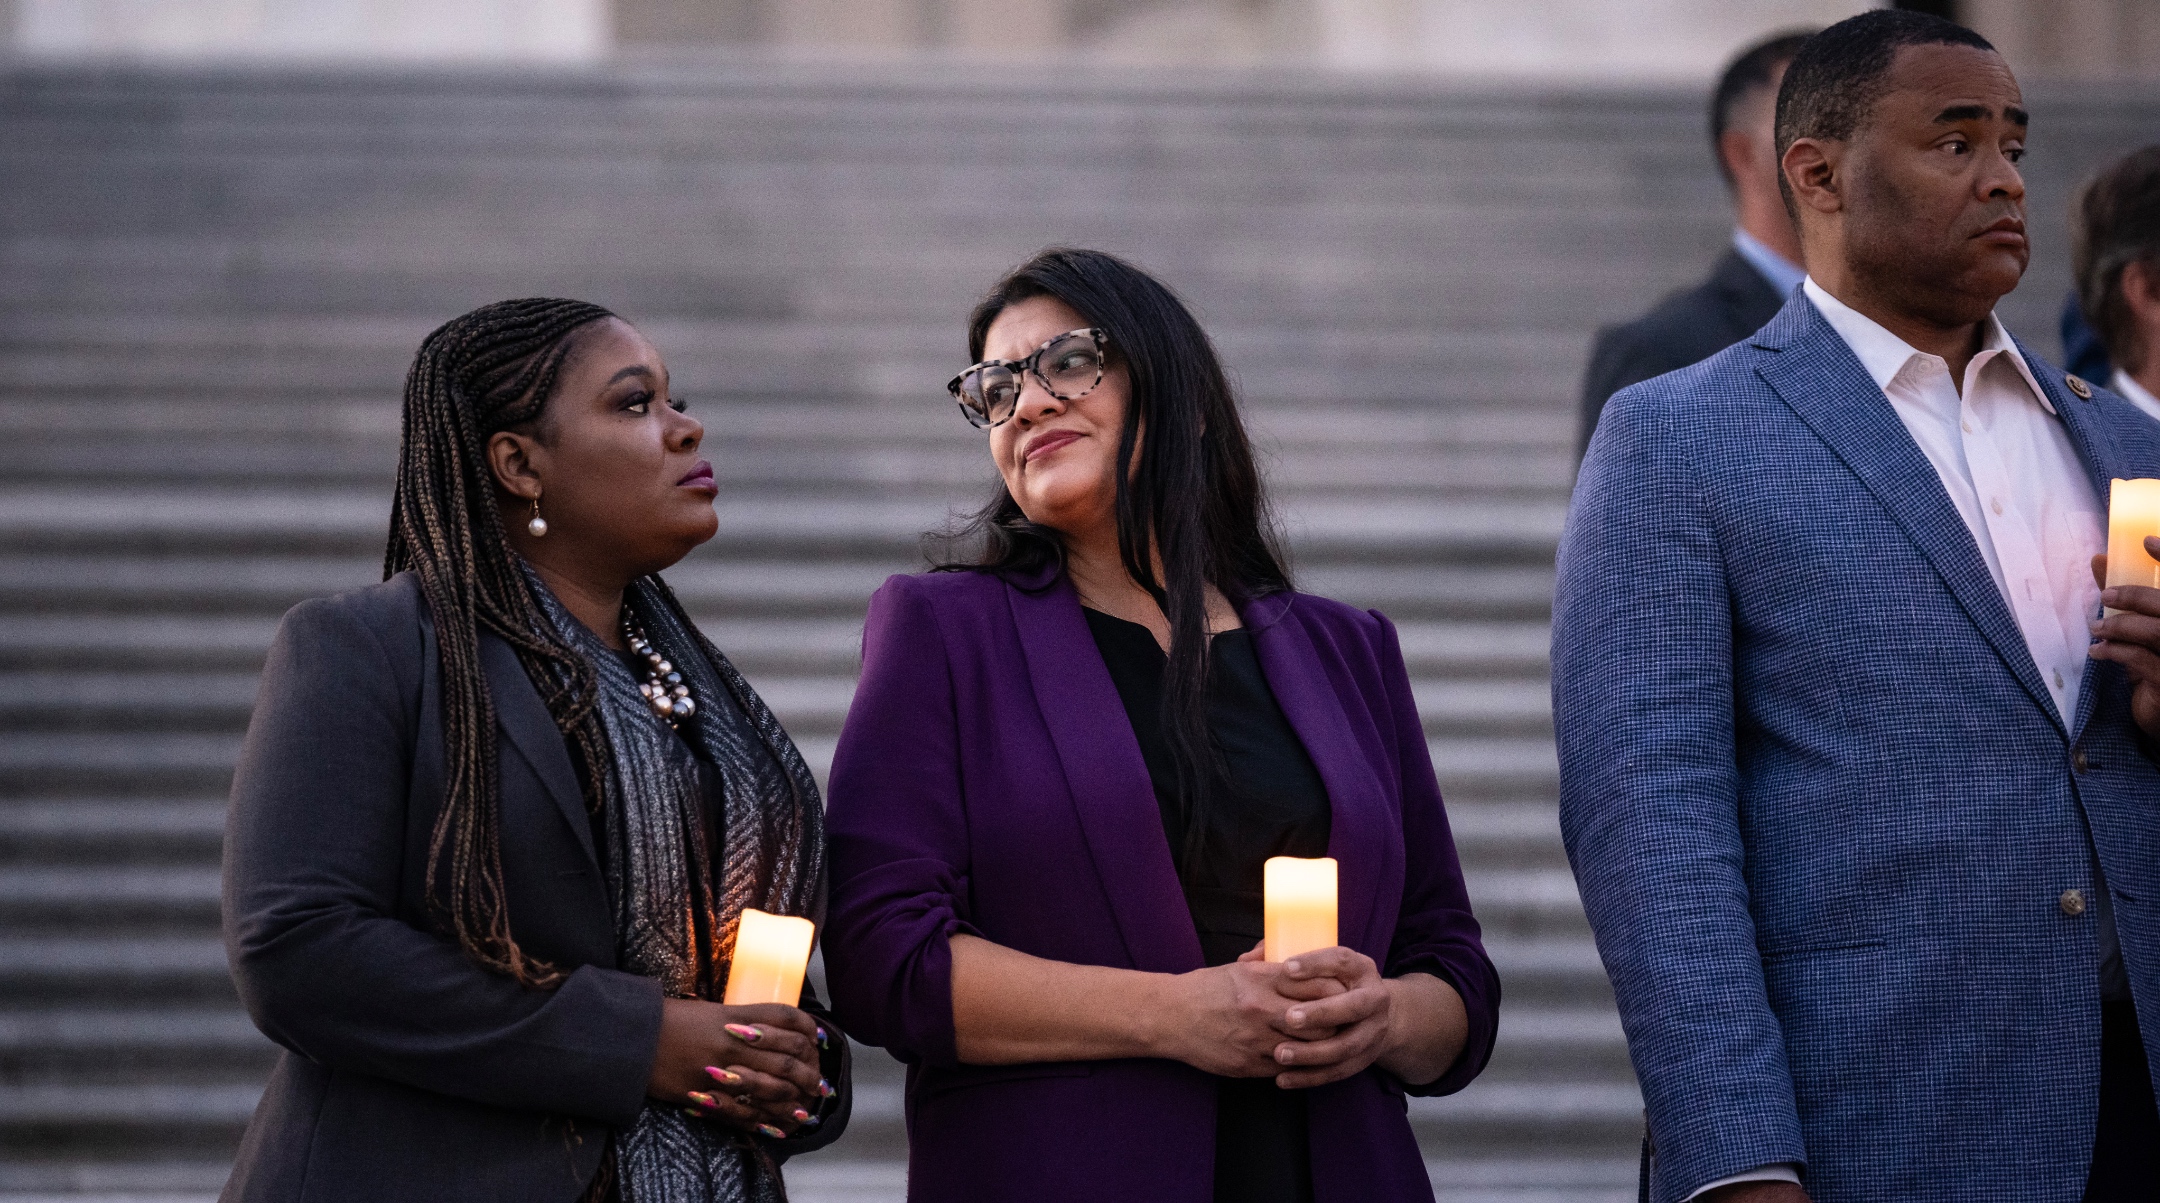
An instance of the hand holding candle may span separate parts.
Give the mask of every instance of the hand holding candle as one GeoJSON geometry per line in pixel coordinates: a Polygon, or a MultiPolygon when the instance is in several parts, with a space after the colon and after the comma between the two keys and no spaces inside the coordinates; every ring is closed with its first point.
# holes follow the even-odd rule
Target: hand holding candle
{"type": "MultiPolygon", "coordinates": [[[[2160,479],[2116,479],[2111,482],[2106,586],[2138,585],[2160,588],[2160,564],[2144,548],[2144,539],[2149,536],[2160,536],[2160,479]]],[[[2110,615],[2122,612],[2111,608],[2110,615]]]]}
{"type": "Polygon", "coordinates": [[[1337,862],[1332,858],[1273,857],[1264,863],[1264,959],[1278,963],[1305,952],[1337,945],[1337,862]]]}
{"type": "Polygon", "coordinates": [[[732,1006],[777,1003],[792,1007],[800,1004],[803,982],[814,935],[814,925],[806,918],[775,915],[747,908],[742,911],[722,1003],[732,1006]]]}

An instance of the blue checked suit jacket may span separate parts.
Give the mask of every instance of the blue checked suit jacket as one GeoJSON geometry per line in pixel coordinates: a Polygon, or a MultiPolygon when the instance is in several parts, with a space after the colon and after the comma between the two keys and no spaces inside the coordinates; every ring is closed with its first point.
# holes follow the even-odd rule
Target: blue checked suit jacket
{"type": "MultiPolygon", "coordinates": [[[[1560,552],[1552,657],[1563,833],[1644,1092],[1658,1201],[1766,1163],[1798,1163],[1814,1200],[2078,1200],[2089,1167],[2097,1108],[2100,1032],[2094,909],[2073,917],[2058,902],[2067,888],[2093,896],[2098,849],[2148,1047],[2160,1052],[2160,774],[2135,735],[2120,667],[2089,663],[2077,713],[2065,727],[1975,542],[1930,463],[1848,347],[1802,294],[1750,339],[1692,367],[1628,388],[1613,399],[1587,452],[1560,552]]],[[[2021,346],[2105,500],[2109,477],[2160,476],[2160,427],[2105,390],[2081,400],[2055,370],[2021,346]]]]}

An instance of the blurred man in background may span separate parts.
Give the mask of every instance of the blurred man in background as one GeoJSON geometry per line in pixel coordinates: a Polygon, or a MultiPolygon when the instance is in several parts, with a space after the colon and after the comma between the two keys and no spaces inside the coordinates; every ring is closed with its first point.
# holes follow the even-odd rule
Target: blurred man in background
{"type": "Polygon", "coordinates": [[[1607,400],[1623,387],[1696,363],[1753,333],[1776,314],[1804,277],[1798,238],[1780,195],[1773,129],[1775,101],[1785,69],[1810,33],[1792,32],[1763,41],[1738,56],[1721,76],[1710,105],[1710,131],[1717,164],[1732,193],[1737,217],[1731,246],[1701,285],[1668,296],[1640,319],[1599,331],[1585,380],[1578,456],[1586,445],[1607,400]]]}
{"type": "Polygon", "coordinates": [[[2137,150],[2106,169],[2082,190],[2072,214],[2075,235],[2074,268],[2080,309],[2114,366],[2106,384],[2149,416],[2160,418],[2160,328],[2160,144],[2137,150]]]}

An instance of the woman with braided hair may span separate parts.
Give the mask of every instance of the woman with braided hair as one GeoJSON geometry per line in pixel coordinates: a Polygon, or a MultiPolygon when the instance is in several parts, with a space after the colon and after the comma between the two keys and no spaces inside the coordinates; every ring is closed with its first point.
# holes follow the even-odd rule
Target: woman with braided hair
{"type": "Polygon", "coordinates": [[[281,624],[235,779],[226,843],[224,920],[236,985],[257,1026],[284,1049],[248,1130],[225,1201],[621,1200],[625,1203],[763,1203],[785,1199],[779,1163],[837,1138],[849,1111],[847,1043],[807,993],[802,1007],[721,1005],[735,929],[745,907],[822,921],[826,887],[820,797],[796,748],[743,678],[698,632],[658,575],[716,532],[714,475],[698,454],[703,427],[671,399],[661,356],[629,323],[585,302],[533,298],[492,304],[444,324],[423,342],[405,385],[404,431],[383,583],[296,606],[281,624]]]}

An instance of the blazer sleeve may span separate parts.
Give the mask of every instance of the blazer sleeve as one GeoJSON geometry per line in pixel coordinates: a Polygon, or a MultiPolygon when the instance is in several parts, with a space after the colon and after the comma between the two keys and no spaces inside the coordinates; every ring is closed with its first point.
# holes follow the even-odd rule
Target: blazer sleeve
{"type": "Polygon", "coordinates": [[[1623,392],[1605,413],[1580,477],[1559,555],[1552,647],[1554,712],[1561,773],[1561,830],[1600,953],[1612,981],[1645,1101],[1662,1182],[1687,1190],[1758,1166],[1806,1162],[1781,1028],[1768,1003],[1744,867],[1735,741],[1732,607],[1718,535],[1671,407],[1678,403],[1652,385],[1623,392]]]}
{"type": "Polygon", "coordinates": [[[258,1027],[275,1042],[312,1061],[490,1105],[627,1124],[642,1107],[661,1016],[661,989],[648,978],[587,965],[552,990],[530,990],[471,961],[454,941],[415,927],[396,915],[404,859],[411,758],[419,717],[417,669],[402,686],[397,661],[349,601],[329,598],[297,606],[279,627],[235,778],[225,849],[223,924],[238,993],[258,1027]]]}
{"type": "Polygon", "coordinates": [[[1422,1096],[1448,1095],[1465,1088],[1486,1066],[1495,1042],[1501,987],[1497,973],[1481,941],[1480,927],[1474,916],[1394,624],[1378,611],[1371,611],[1381,634],[1377,651],[1397,748],[1405,860],[1402,900],[1383,975],[1393,977],[1412,972],[1428,972],[1448,982],[1463,1000],[1468,1020],[1466,1044],[1453,1065],[1432,1083],[1405,1084],[1406,1093],[1422,1096]]]}
{"type": "Polygon", "coordinates": [[[873,596],[866,619],[861,677],[833,759],[826,826],[831,848],[832,891],[825,952],[835,1014],[861,1040],[885,1048],[904,1061],[945,1066],[958,1065],[952,1003],[950,937],[976,933],[969,914],[969,863],[955,690],[940,625],[918,582],[896,575],[873,596]]]}

